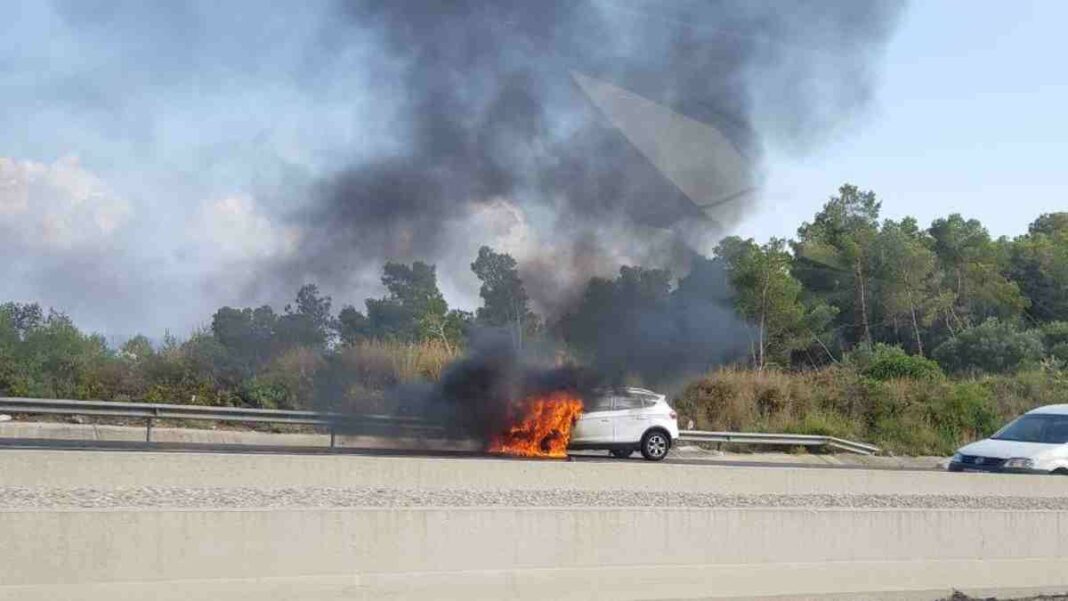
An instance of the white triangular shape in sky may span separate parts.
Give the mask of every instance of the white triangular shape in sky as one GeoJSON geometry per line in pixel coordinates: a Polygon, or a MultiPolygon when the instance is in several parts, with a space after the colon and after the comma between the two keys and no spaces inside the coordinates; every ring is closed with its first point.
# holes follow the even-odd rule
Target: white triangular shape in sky
{"type": "Polygon", "coordinates": [[[750,179],[751,165],[728,138],[716,128],[688,117],[618,86],[573,71],[572,76],[588,98],[628,140],[692,201],[710,217],[718,218],[720,211],[733,212],[730,201],[748,194],[754,187],[750,179]]]}

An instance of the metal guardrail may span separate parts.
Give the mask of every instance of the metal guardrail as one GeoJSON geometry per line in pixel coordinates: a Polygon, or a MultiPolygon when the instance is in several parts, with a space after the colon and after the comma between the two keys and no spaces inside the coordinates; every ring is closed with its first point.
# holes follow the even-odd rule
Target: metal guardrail
{"type": "MultiPolygon", "coordinates": [[[[145,419],[146,428],[145,442],[151,442],[154,422],[160,419],[283,424],[316,426],[330,429],[330,447],[335,446],[337,432],[379,433],[405,431],[418,435],[441,431],[440,427],[412,417],[383,415],[351,415],[305,411],[276,410],[186,405],[0,397],[0,413],[43,414],[74,416],[97,416],[145,419]]],[[[690,442],[819,447],[829,447],[864,455],[877,454],[881,449],[872,445],[827,436],[811,435],[695,431],[680,431],[680,440],[690,442]]]]}
{"type": "Polygon", "coordinates": [[[680,431],[680,440],[692,442],[746,444],[755,445],[802,446],[809,447],[829,447],[864,455],[872,455],[880,452],[880,448],[869,444],[851,441],[829,436],[792,434],[743,433],[737,432],[680,431]]]}
{"type": "Polygon", "coordinates": [[[151,442],[154,422],[160,419],[301,425],[317,426],[329,429],[331,447],[335,446],[337,431],[368,433],[395,432],[401,429],[418,434],[436,431],[441,429],[411,417],[382,415],[363,415],[359,416],[308,411],[274,410],[227,407],[97,401],[86,401],[0,397],[0,413],[44,414],[74,416],[96,416],[145,419],[146,428],[145,442],[151,442]]]}

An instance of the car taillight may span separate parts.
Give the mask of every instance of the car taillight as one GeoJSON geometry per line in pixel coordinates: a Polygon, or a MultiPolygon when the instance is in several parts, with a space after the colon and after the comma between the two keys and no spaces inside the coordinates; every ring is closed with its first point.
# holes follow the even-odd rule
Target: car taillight
{"type": "Polygon", "coordinates": [[[673,419],[677,419],[677,413],[673,410],[672,409],[669,413],[670,417],[673,419]]]}

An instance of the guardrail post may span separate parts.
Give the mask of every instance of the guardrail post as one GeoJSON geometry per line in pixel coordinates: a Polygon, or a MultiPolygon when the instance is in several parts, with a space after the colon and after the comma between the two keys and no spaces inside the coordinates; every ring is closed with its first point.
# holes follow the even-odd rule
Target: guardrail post
{"type": "Polygon", "coordinates": [[[146,437],[145,442],[149,444],[152,440],[152,432],[154,420],[153,416],[146,419],[146,437]]]}
{"type": "Polygon", "coordinates": [[[331,449],[335,448],[336,440],[336,429],[332,419],[331,421],[330,428],[330,445],[329,445],[331,449]]]}

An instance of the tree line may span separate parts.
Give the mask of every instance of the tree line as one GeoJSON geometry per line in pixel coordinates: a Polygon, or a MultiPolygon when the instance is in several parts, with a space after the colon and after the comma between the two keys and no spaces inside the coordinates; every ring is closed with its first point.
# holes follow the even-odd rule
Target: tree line
{"type": "Polygon", "coordinates": [[[954,214],[921,228],[915,219],[880,220],[880,202],[874,193],[845,184],[791,240],[773,239],[763,243],[734,237],[723,239],[712,258],[694,257],[687,274],[677,280],[669,270],[624,265],[614,278],[592,277],[568,312],[548,319],[534,312],[514,257],[482,246],[470,266],[480,282],[481,304],[473,313],[449,307],[438,287],[434,264],[386,262],[380,273],[385,295],[339,308],[313,284],[305,285],[280,312],[269,306],[219,308],[207,324],[183,341],[169,335],[160,343],[139,335],[112,349],[101,336],[81,332],[68,316],[33,303],[0,304],[0,395],[138,400],[288,408],[307,407],[320,398],[381,399],[383,391],[406,379],[433,378],[448,361],[459,354],[475,328],[497,328],[520,346],[545,338],[565,347],[573,357],[611,375],[656,386],[724,363],[745,364],[759,370],[811,370],[842,362],[862,363],[897,375],[922,374],[932,369],[957,374],[1008,373],[1035,368],[1062,369],[1068,360],[1068,212],[1040,215],[1022,236],[993,238],[980,222],[954,214]]]}
{"type": "Polygon", "coordinates": [[[723,240],[715,254],[726,262],[738,312],[754,326],[750,357],[758,370],[770,365],[799,368],[840,361],[848,352],[888,345],[902,348],[913,356],[933,359],[946,371],[957,373],[1009,373],[1042,364],[1063,366],[1068,359],[1068,212],[1038,216],[1023,236],[993,238],[980,222],[954,213],[923,228],[912,218],[879,220],[881,204],[874,193],[845,184],[798,233],[796,240],[773,239],[763,244],[734,237],[723,240]]]}

